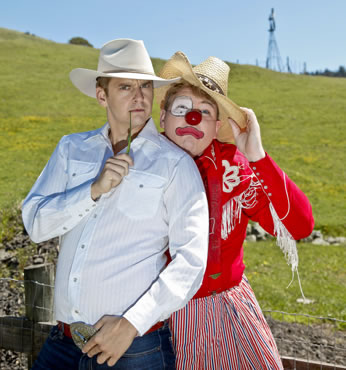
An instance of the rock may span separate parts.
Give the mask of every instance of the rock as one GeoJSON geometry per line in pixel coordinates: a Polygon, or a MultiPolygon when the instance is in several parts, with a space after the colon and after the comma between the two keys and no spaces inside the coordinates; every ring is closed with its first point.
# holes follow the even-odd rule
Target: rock
{"type": "Polygon", "coordinates": [[[252,229],[252,234],[256,236],[256,240],[266,240],[266,236],[269,234],[257,223],[254,223],[252,229]]]}
{"type": "Polygon", "coordinates": [[[4,250],[5,249],[0,249],[0,262],[5,262],[9,260],[13,257],[13,254],[4,250]]]}
{"type": "Polygon", "coordinates": [[[321,231],[319,230],[313,230],[311,234],[311,236],[313,240],[316,239],[323,239],[323,235],[321,231]]]}
{"type": "Polygon", "coordinates": [[[315,300],[313,300],[306,298],[298,298],[296,301],[296,302],[306,304],[311,304],[315,302],[315,300]]]}
{"type": "Polygon", "coordinates": [[[35,255],[33,258],[33,264],[35,265],[42,264],[46,261],[45,260],[43,256],[39,256],[35,255]]]}
{"type": "Polygon", "coordinates": [[[256,236],[251,234],[246,237],[246,241],[251,242],[256,242],[256,236]]]}
{"type": "Polygon", "coordinates": [[[330,245],[329,243],[321,238],[317,238],[313,240],[312,243],[312,244],[317,245],[327,246],[330,245]]]}
{"type": "Polygon", "coordinates": [[[339,243],[343,245],[346,245],[346,237],[345,237],[339,236],[341,237],[335,237],[336,243],[339,243]]]}
{"type": "Polygon", "coordinates": [[[309,236],[300,240],[300,242],[304,242],[311,243],[313,240],[313,238],[311,234],[309,236]]]}

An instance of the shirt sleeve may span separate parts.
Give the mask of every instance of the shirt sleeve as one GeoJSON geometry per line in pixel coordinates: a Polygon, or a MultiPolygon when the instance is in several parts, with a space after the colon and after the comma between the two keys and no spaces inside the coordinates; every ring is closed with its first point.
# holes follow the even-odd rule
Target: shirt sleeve
{"type": "Polygon", "coordinates": [[[289,177],[285,174],[268,154],[264,158],[256,162],[250,162],[249,165],[257,179],[257,202],[254,207],[244,212],[253,220],[259,222],[262,227],[269,233],[274,234],[274,229],[273,216],[270,210],[270,203],[274,209],[279,219],[283,224],[295,240],[301,239],[311,234],[314,226],[314,222],[311,205],[307,197],[289,177]]]}
{"type": "Polygon", "coordinates": [[[141,336],[158,321],[168,318],[171,313],[183,307],[190,300],[201,285],[206,266],[208,243],[209,221],[208,206],[204,187],[197,167],[191,157],[184,156],[176,166],[172,179],[164,194],[164,202],[167,210],[169,231],[168,235],[169,241],[169,249],[172,260],[160,274],[147,292],[123,316],[136,327],[141,336]]]}
{"type": "Polygon", "coordinates": [[[67,149],[68,145],[63,137],[53,153],[50,159],[24,201],[22,207],[22,216],[24,225],[31,239],[35,242],[41,242],[64,234],[77,225],[80,221],[96,203],[92,200],[90,191],[92,180],[88,180],[78,186],[67,189],[68,180],[67,163],[68,154],[67,149]]]}

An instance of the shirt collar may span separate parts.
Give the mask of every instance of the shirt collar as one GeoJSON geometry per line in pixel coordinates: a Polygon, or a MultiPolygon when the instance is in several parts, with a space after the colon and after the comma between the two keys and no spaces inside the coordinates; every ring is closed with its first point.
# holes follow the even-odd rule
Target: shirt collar
{"type": "Polygon", "coordinates": [[[149,119],[149,120],[142,130],[139,134],[137,138],[142,138],[150,141],[155,144],[155,145],[160,146],[159,132],[158,131],[152,118],[149,119]]]}
{"type": "MultiPolygon", "coordinates": [[[[159,132],[158,132],[154,122],[152,118],[150,118],[135,140],[137,140],[140,138],[151,141],[153,143],[158,146],[160,146],[159,132]]],[[[108,135],[110,127],[109,123],[107,122],[106,122],[103,127],[97,130],[97,134],[89,137],[85,140],[95,139],[101,135],[106,141],[110,143],[109,137],[108,135]]]]}

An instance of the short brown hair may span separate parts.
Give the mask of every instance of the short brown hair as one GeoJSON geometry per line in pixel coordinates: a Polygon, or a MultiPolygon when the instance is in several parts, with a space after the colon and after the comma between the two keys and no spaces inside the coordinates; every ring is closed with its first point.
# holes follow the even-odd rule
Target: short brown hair
{"type": "Polygon", "coordinates": [[[208,94],[203,90],[196,86],[192,85],[186,81],[184,79],[183,81],[172,85],[171,86],[167,91],[163,100],[161,103],[161,109],[168,110],[170,105],[172,101],[172,97],[176,95],[181,89],[186,88],[190,88],[193,93],[194,94],[200,97],[206,98],[208,100],[212,103],[214,104],[217,109],[217,119],[219,119],[219,110],[218,105],[214,99],[208,94]]]}
{"type": "Polygon", "coordinates": [[[96,87],[101,87],[105,92],[106,96],[108,96],[108,86],[111,79],[110,77],[98,77],[96,80],[96,87]]]}

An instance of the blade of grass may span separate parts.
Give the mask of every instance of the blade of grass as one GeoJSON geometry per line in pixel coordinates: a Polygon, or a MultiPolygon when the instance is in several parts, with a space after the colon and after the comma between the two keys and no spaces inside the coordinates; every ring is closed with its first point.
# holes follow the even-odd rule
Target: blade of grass
{"type": "Polygon", "coordinates": [[[126,154],[129,154],[130,150],[131,142],[131,132],[132,128],[131,121],[131,111],[130,113],[130,122],[128,134],[127,140],[128,144],[127,147],[126,154]]]}

